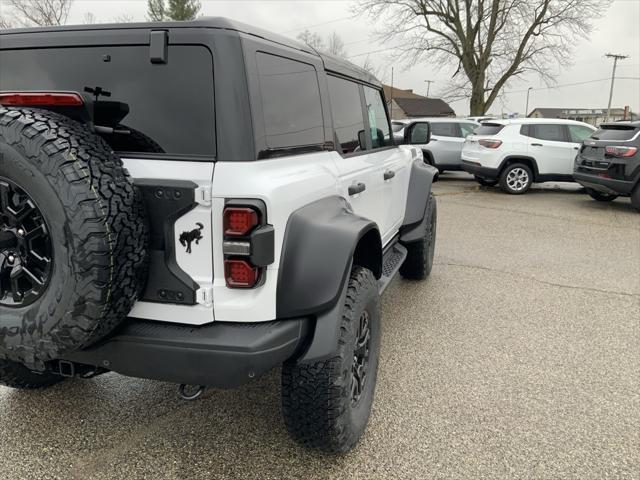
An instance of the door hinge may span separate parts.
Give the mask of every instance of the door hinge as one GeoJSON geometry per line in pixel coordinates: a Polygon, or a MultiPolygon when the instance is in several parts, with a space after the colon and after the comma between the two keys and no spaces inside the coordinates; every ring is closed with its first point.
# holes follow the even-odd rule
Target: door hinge
{"type": "Polygon", "coordinates": [[[209,308],[213,306],[213,286],[207,286],[201,288],[196,291],[196,299],[197,303],[206,307],[209,308]]]}
{"type": "Polygon", "coordinates": [[[212,186],[204,186],[198,187],[195,191],[195,201],[199,204],[206,206],[211,206],[213,197],[212,190],[212,186]]]}

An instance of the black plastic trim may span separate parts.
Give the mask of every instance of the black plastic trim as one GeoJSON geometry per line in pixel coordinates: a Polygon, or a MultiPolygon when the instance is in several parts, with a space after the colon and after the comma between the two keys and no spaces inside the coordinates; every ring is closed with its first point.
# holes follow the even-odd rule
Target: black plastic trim
{"type": "Polygon", "coordinates": [[[136,179],[135,184],[141,191],[148,215],[151,237],[149,253],[150,265],[147,285],[141,300],[151,302],[190,305],[196,305],[196,292],[199,288],[198,284],[178,266],[176,259],[175,230],[175,221],[196,207],[195,196],[195,190],[199,186],[190,181],[147,179],[136,179]]]}
{"type": "Polygon", "coordinates": [[[411,243],[419,240],[423,238],[426,230],[426,223],[425,221],[428,203],[434,179],[439,171],[434,167],[425,163],[422,159],[418,159],[413,162],[411,170],[405,214],[402,226],[400,230],[400,239],[403,244],[411,243]]]}
{"type": "Polygon", "coordinates": [[[67,355],[63,360],[110,370],[127,376],[192,385],[200,385],[219,388],[234,388],[246,383],[282,363],[296,354],[309,337],[311,321],[304,318],[258,323],[228,323],[218,322],[198,327],[134,319],[129,319],[111,336],[90,348],[67,355]]]}
{"type": "Polygon", "coordinates": [[[379,232],[374,222],[356,215],[351,211],[343,198],[335,196],[322,199],[302,207],[291,214],[286,228],[281,255],[277,291],[277,318],[283,318],[314,314],[330,309],[335,306],[349,272],[358,242],[369,232],[374,230],[379,239],[379,232]]]}

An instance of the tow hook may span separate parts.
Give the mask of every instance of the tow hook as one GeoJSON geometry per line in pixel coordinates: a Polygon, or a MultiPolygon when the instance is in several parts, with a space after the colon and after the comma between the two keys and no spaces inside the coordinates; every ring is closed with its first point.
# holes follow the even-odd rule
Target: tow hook
{"type": "Polygon", "coordinates": [[[206,388],[205,386],[201,386],[181,384],[178,389],[178,393],[181,398],[186,401],[193,401],[198,399],[204,392],[206,388]]]}

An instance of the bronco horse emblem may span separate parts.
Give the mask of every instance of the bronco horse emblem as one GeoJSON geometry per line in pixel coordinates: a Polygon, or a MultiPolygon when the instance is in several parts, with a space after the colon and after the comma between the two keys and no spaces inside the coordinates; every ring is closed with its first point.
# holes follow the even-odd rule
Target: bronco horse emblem
{"type": "Polygon", "coordinates": [[[181,234],[179,238],[181,245],[187,249],[185,253],[192,254],[192,244],[195,240],[196,245],[198,245],[199,241],[203,239],[202,233],[201,233],[204,228],[204,225],[200,223],[195,224],[199,227],[190,231],[186,231],[181,234]]]}

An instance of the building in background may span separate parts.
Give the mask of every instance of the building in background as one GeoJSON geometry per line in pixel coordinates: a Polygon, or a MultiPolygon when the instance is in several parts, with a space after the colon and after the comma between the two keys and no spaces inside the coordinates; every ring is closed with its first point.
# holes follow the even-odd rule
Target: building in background
{"type": "Polygon", "coordinates": [[[455,112],[448,104],[441,99],[433,98],[429,98],[413,93],[413,90],[404,90],[392,87],[387,85],[383,85],[385,96],[389,105],[389,110],[391,118],[396,120],[409,118],[428,117],[455,117],[455,112]]]}
{"type": "Polygon", "coordinates": [[[567,119],[584,122],[596,126],[604,122],[609,121],[634,120],[638,119],[638,115],[630,112],[628,107],[624,108],[612,108],[608,120],[607,117],[607,109],[556,108],[536,108],[527,116],[531,118],[544,118],[567,119]]]}

